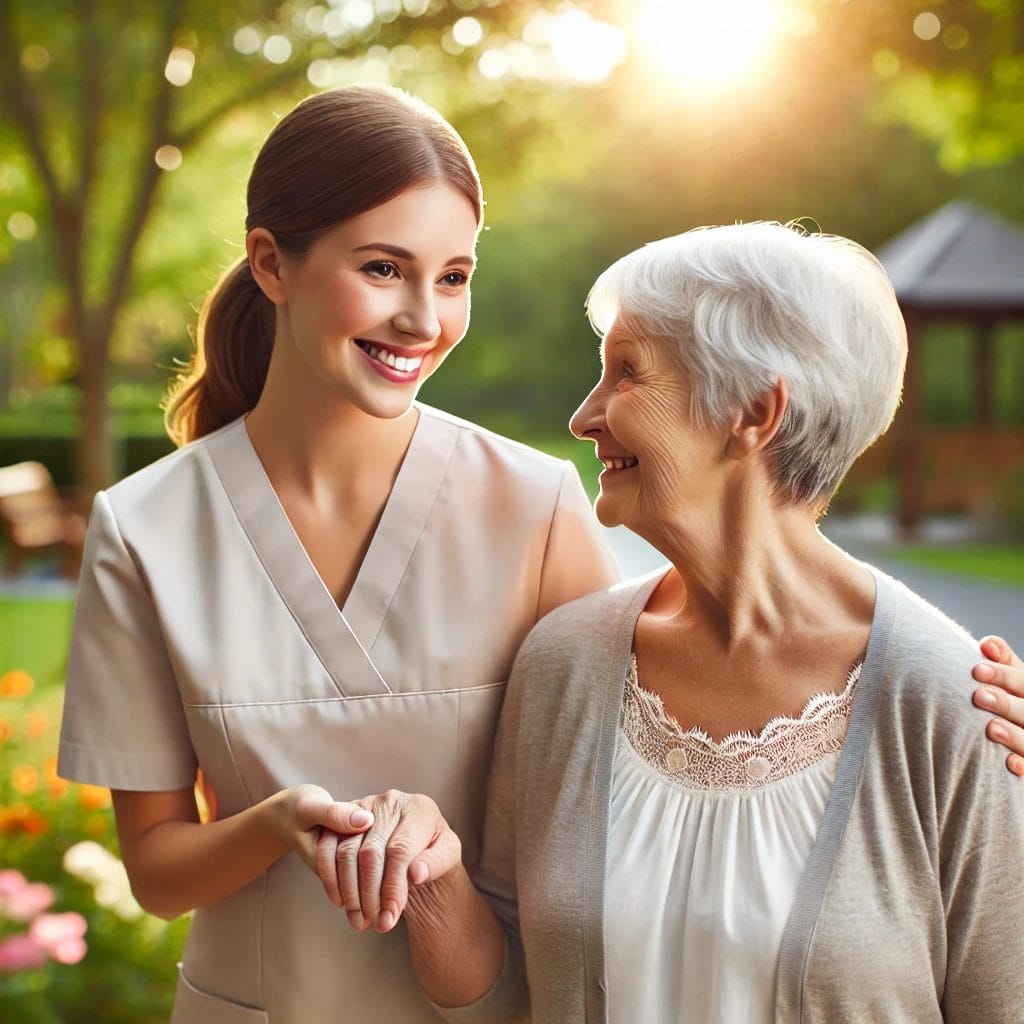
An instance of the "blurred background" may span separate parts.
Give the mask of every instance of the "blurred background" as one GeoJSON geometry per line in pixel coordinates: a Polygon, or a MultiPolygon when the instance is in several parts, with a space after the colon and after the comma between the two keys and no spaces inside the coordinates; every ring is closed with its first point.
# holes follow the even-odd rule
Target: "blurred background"
{"type": "MultiPolygon", "coordinates": [[[[769,218],[845,235],[879,253],[895,281],[912,331],[907,396],[893,430],[863,457],[841,488],[823,528],[843,545],[901,576],[977,633],[999,632],[1024,645],[1024,0],[361,0],[261,2],[1,0],[0,5],[0,869],[0,1020],[144,1022],[165,1019],[183,927],[143,916],[131,899],[116,851],[107,792],[58,780],[54,758],[77,560],[91,494],[171,450],[158,408],[169,377],[189,355],[196,310],[221,270],[242,251],[245,180],[259,143],[280,116],[305,94],[354,81],[389,81],[436,105],[462,132],[477,160],[488,198],[469,336],[423,392],[424,400],[576,462],[592,491],[598,467],[590,447],[571,441],[564,424],[598,372],[597,343],[582,314],[587,287],[609,262],[646,241],[705,224],[769,218]]],[[[659,562],[646,546],[616,531],[614,540],[627,573],[659,562]]]]}

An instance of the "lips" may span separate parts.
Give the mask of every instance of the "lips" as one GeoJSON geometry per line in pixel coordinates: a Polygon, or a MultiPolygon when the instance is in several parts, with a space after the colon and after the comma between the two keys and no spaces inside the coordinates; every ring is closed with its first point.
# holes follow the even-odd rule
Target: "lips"
{"type": "Polygon", "coordinates": [[[422,356],[405,356],[399,355],[394,351],[379,344],[361,339],[355,339],[356,345],[373,360],[378,363],[400,373],[414,373],[420,369],[423,360],[422,356]]]}

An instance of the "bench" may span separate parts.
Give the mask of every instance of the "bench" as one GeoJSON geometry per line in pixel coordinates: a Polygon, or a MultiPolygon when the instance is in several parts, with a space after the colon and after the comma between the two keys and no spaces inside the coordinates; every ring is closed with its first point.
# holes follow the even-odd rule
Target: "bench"
{"type": "Polygon", "coordinates": [[[7,573],[14,575],[18,573],[26,556],[51,550],[59,550],[62,557],[62,571],[66,578],[77,579],[86,529],[86,521],[58,491],[47,468],[41,463],[29,461],[0,468],[0,523],[7,541],[7,573]]]}

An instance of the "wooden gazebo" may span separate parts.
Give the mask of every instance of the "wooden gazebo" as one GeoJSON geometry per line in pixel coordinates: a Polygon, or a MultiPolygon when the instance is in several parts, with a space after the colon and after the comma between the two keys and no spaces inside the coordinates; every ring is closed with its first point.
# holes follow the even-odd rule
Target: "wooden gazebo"
{"type": "Polygon", "coordinates": [[[944,467],[936,466],[922,414],[922,359],[915,355],[915,342],[928,324],[943,320],[969,324],[973,335],[973,379],[975,428],[957,438],[968,460],[996,475],[1024,452],[1024,437],[997,437],[993,421],[995,356],[994,336],[996,327],[1005,320],[1024,319],[1024,230],[975,205],[954,201],[914,224],[876,251],[891,279],[908,326],[909,352],[903,402],[894,427],[897,480],[897,517],[903,531],[912,532],[926,510],[930,481],[927,474],[942,474],[944,467]]]}

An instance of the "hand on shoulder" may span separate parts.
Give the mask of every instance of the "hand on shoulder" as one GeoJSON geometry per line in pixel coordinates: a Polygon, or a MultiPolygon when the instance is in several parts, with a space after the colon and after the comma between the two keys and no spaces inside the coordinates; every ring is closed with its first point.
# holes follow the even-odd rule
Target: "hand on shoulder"
{"type": "Polygon", "coordinates": [[[972,675],[976,681],[983,684],[974,691],[973,701],[976,706],[997,716],[988,723],[986,734],[990,740],[1007,748],[1010,752],[1006,760],[1007,768],[1017,776],[1024,778],[1024,664],[1004,639],[994,636],[982,638],[979,644],[982,656],[986,659],[975,666],[972,675]]]}

